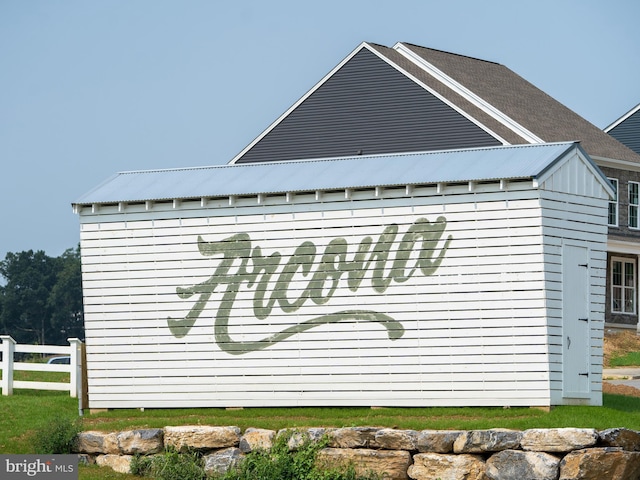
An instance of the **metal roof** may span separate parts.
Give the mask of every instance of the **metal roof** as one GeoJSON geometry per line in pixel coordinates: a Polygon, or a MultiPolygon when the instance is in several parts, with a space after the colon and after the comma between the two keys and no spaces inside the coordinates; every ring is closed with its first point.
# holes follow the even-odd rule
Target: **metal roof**
{"type": "Polygon", "coordinates": [[[536,178],[573,148],[580,148],[576,142],[480,148],[459,150],[388,155],[362,156],[328,159],[242,164],[160,170],[121,172],[110,178],[78,199],[73,205],[84,205],[109,203],[231,196],[342,189],[493,180],[536,178]]]}

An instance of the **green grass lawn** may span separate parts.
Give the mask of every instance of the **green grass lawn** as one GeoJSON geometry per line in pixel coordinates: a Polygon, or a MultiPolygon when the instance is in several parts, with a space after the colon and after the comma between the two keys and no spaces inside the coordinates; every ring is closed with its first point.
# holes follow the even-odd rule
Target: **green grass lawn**
{"type": "MultiPolygon", "coordinates": [[[[324,426],[328,427],[379,426],[418,430],[429,429],[469,429],[506,428],[518,429],[564,427],[589,427],[599,429],[618,427],[640,430],[640,398],[604,394],[604,407],[577,407],[569,406],[555,407],[549,412],[526,408],[388,408],[382,409],[354,408],[251,408],[242,410],[208,409],[117,410],[85,415],[82,420],[84,430],[118,431],[131,429],[193,424],[266,428],[275,430],[287,427],[324,426]]],[[[57,417],[78,418],[78,401],[65,393],[28,390],[16,390],[14,395],[0,397],[0,453],[34,453],[31,435],[57,417]]],[[[80,467],[80,479],[132,479],[138,477],[117,474],[108,468],[80,467]]]]}
{"type": "Polygon", "coordinates": [[[244,429],[249,427],[264,428],[275,430],[290,427],[323,426],[327,427],[376,426],[418,430],[429,429],[484,429],[498,427],[522,430],[531,428],[580,427],[603,429],[611,427],[624,427],[640,430],[640,399],[605,394],[605,405],[601,407],[580,407],[566,406],[553,408],[550,412],[521,407],[505,409],[499,407],[493,408],[468,407],[462,408],[395,408],[373,409],[362,407],[328,408],[252,408],[241,410],[209,409],[137,410],[117,410],[86,416],[84,423],[86,428],[110,431],[138,428],[152,428],[180,424],[234,425],[244,429]]]}
{"type": "Polygon", "coordinates": [[[79,479],[82,480],[142,480],[142,477],[129,474],[124,474],[118,473],[109,468],[99,467],[95,465],[90,466],[81,466],[79,469],[79,479]]]}
{"type": "Polygon", "coordinates": [[[635,351],[619,356],[615,356],[610,359],[610,366],[613,367],[636,366],[640,366],[640,352],[635,351]]]}

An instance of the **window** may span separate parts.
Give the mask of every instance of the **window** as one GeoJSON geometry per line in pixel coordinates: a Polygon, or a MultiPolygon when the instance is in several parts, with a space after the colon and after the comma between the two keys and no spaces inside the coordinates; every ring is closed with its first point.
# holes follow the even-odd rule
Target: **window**
{"type": "Polygon", "coordinates": [[[616,313],[635,314],[636,310],[636,291],[635,268],[635,261],[630,259],[612,258],[611,270],[612,306],[612,312],[616,313]]]}
{"type": "Polygon", "coordinates": [[[640,184],[637,182],[629,182],[628,185],[629,205],[628,208],[628,222],[629,228],[635,229],[639,228],[638,218],[639,206],[639,188],[640,184]]]}
{"type": "Polygon", "coordinates": [[[608,225],[617,227],[618,225],[618,180],[613,178],[609,178],[614,190],[615,198],[609,201],[608,208],[608,225]]]}

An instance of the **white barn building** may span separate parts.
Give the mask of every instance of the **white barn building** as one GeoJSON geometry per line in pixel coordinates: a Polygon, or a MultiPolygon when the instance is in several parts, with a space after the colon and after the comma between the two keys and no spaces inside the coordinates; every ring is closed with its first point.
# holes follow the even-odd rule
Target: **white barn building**
{"type": "Polygon", "coordinates": [[[604,325],[608,204],[614,193],[606,178],[577,142],[513,146],[495,146],[417,153],[366,155],[328,159],[250,163],[201,168],[119,173],[73,203],[80,219],[89,397],[89,408],[247,407],[286,406],[544,406],[572,404],[601,405],[602,341],[604,325]]]}

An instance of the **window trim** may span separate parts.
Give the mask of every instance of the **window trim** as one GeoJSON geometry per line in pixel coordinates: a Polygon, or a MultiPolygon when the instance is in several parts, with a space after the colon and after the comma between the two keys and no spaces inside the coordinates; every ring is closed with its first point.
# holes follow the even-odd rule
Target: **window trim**
{"type": "Polygon", "coordinates": [[[610,270],[610,276],[611,312],[616,314],[629,315],[636,315],[637,311],[637,272],[636,259],[625,257],[611,257],[610,270]],[[632,286],[624,286],[625,267],[627,264],[631,264],[633,268],[633,282],[632,286]],[[618,285],[614,284],[614,262],[620,262],[622,268],[621,272],[622,278],[622,284],[618,285]],[[614,308],[614,288],[621,288],[621,310],[615,310],[614,308]],[[633,311],[625,311],[625,303],[626,293],[628,290],[632,290],[633,300],[633,311]]]}
{"type": "Polygon", "coordinates": [[[609,201],[608,206],[608,226],[615,227],[619,227],[619,197],[618,193],[619,187],[619,182],[617,178],[608,178],[614,188],[615,195],[614,199],[609,201]],[[615,223],[609,223],[611,215],[611,208],[615,209],[615,223]]]}
{"type": "Polygon", "coordinates": [[[629,229],[636,230],[640,229],[640,182],[629,181],[628,184],[628,225],[629,229]],[[635,190],[634,194],[635,198],[635,202],[632,202],[632,186],[635,190]],[[632,219],[635,219],[635,227],[632,223],[632,219]],[[632,215],[632,210],[634,212],[632,215]]]}

